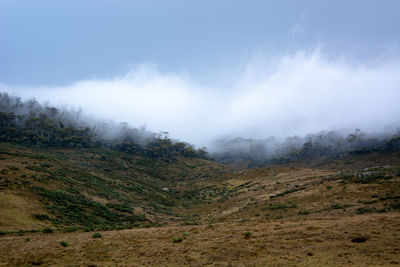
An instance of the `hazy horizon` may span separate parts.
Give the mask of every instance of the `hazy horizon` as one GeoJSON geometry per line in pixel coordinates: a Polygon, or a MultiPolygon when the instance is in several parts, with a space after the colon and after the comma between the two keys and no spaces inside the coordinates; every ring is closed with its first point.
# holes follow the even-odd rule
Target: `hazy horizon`
{"type": "Polygon", "coordinates": [[[145,126],[153,132],[168,131],[172,137],[202,146],[219,137],[242,137],[263,139],[272,136],[282,137],[334,130],[352,131],[356,128],[371,132],[391,131],[400,127],[400,46],[400,37],[398,33],[400,5],[397,1],[376,2],[372,1],[327,1],[323,3],[285,1],[278,3],[267,1],[255,1],[251,6],[240,0],[234,3],[227,1],[171,1],[168,5],[159,1],[116,2],[112,4],[106,1],[60,1],[56,3],[42,0],[34,3],[27,1],[5,1],[0,4],[0,59],[0,83],[2,90],[27,98],[35,97],[41,102],[49,101],[51,105],[65,105],[82,109],[88,116],[128,123],[134,127],[145,126]]]}

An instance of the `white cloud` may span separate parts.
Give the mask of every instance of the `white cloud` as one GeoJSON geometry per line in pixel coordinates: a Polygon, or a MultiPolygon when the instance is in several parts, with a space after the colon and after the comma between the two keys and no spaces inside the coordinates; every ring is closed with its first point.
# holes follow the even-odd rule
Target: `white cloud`
{"type": "Polygon", "coordinates": [[[267,60],[251,60],[237,80],[227,83],[227,89],[204,87],[182,74],[162,73],[151,67],[144,65],[133,69],[125,75],[111,79],[93,79],[80,81],[64,87],[13,88],[12,92],[27,97],[35,97],[41,101],[48,101],[57,105],[65,104],[76,107],[82,107],[85,112],[100,118],[112,118],[118,121],[124,121],[136,127],[147,125],[148,129],[155,131],[169,131],[173,137],[203,145],[216,136],[228,134],[259,138],[264,138],[271,135],[280,136],[301,135],[322,130],[361,128],[368,131],[381,131],[388,127],[400,127],[400,60],[381,62],[373,66],[356,66],[345,61],[328,59],[318,50],[308,54],[303,52],[282,57],[277,61],[266,64],[267,60]]]}

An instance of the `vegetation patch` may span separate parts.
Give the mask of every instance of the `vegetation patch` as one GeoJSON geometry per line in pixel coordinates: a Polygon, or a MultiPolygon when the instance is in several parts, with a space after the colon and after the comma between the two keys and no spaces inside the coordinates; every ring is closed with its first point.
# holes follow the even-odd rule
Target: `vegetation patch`
{"type": "Polygon", "coordinates": [[[101,233],[97,232],[93,234],[92,237],[93,238],[102,238],[102,237],[101,233]]]}
{"type": "Polygon", "coordinates": [[[68,243],[64,241],[60,241],[59,244],[64,247],[67,247],[69,244],[68,243]]]}
{"type": "Polygon", "coordinates": [[[52,233],[55,231],[51,228],[45,228],[41,231],[44,233],[52,233]]]}
{"type": "Polygon", "coordinates": [[[176,237],[172,239],[172,242],[175,243],[180,243],[184,240],[183,239],[182,237],[176,237]]]}
{"type": "Polygon", "coordinates": [[[44,214],[33,214],[33,216],[35,219],[42,220],[49,220],[51,219],[48,215],[44,214]]]}
{"type": "MultiPolygon", "coordinates": [[[[45,189],[45,188],[36,187],[35,190],[40,196],[45,197],[50,203],[46,207],[50,213],[54,215],[54,218],[49,218],[55,225],[73,225],[88,226],[98,228],[103,228],[112,229],[117,226],[130,226],[146,220],[143,215],[135,215],[132,210],[123,205],[114,205],[113,207],[123,211],[124,212],[119,212],[111,210],[106,206],[94,201],[88,199],[79,193],[73,194],[60,190],[54,191],[45,189]]],[[[42,216],[39,218],[47,218],[42,216]]]]}
{"type": "Polygon", "coordinates": [[[370,213],[377,212],[377,209],[374,207],[369,208],[361,207],[362,208],[358,208],[356,211],[357,215],[358,214],[370,213]]]}
{"type": "Polygon", "coordinates": [[[248,238],[252,237],[252,233],[248,231],[244,233],[243,234],[243,235],[245,239],[250,239],[248,238]]]}
{"type": "Polygon", "coordinates": [[[365,242],[370,238],[367,236],[359,236],[354,238],[353,239],[352,237],[351,242],[356,243],[361,243],[365,242]]]}
{"type": "Polygon", "coordinates": [[[302,215],[307,215],[312,213],[312,211],[308,210],[302,210],[304,211],[300,211],[299,214],[302,215]]]}
{"type": "Polygon", "coordinates": [[[295,188],[288,190],[284,191],[273,196],[270,196],[270,199],[272,199],[283,196],[287,194],[289,194],[299,191],[307,189],[307,187],[298,187],[300,188],[295,188]]]}

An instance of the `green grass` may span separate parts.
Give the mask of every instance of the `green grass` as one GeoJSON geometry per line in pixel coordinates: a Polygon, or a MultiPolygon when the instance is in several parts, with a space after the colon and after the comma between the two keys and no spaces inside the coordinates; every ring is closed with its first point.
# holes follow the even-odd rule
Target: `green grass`
{"type": "Polygon", "coordinates": [[[35,190],[39,195],[46,198],[49,203],[46,207],[49,213],[53,214],[53,218],[48,218],[56,225],[70,225],[91,226],[97,228],[108,228],[112,229],[117,226],[126,225],[126,226],[134,224],[141,221],[146,221],[143,216],[134,214],[131,208],[126,207],[122,205],[113,204],[117,209],[111,209],[104,205],[88,199],[84,196],[80,194],[73,194],[60,190],[54,191],[39,187],[36,187],[35,190]]]}
{"type": "Polygon", "coordinates": [[[92,237],[93,238],[102,238],[102,237],[101,233],[97,232],[93,234],[92,237]]]}

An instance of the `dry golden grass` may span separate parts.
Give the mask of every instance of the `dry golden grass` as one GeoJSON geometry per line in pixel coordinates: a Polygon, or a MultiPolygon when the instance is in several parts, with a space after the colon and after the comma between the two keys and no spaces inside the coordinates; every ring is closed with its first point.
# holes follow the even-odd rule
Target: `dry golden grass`
{"type": "MultiPolygon", "coordinates": [[[[212,201],[186,210],[176,210],[180,213],[184,214],[189,218],[196,213],[203,223],[227,221],[252,220],[264,219],[266,215],[270,219],[305,217],[300,212],[309,211],[308,217],[335,216],[346,216],[356,214],[358,208],[365,209],[383,210],[398,200],[384,201],[380,199],[388,195],[400,197],[400,177],[393,177],[389,180],[381,180],[377,182],[367,184],[350,182],[342,178],[329,179],[333,175],[339,172],[306,168],[296,169],[289,168],[285,169],[278,169],[269,169],[269,173],[260,169],[226,175],[226,179],[221,181],[209,181],[219,188],[224,187],[226,190],[224,195],[217,197],[212,201]],[[239,189],[229,196],[229,190],[236,186],[239,189]],[[297,191],[276,197],[278,194],[299,189],[297,191]]],[[[393,168],[383,168],[382,172],[390,172],[393,168]]]]}
{"type": "Polygon", "coordinates": [[[400,263],[400,217],[398,213],[386,213],[340,217],[318,218],[303,220],[276,220],[241,223],[226,222],[212,225],[182,226],[102,232],[103,238],[92,238],[92,232],[41,234],[28,234],[24,236],[5,236],[0,239],[0,251],[7,251],[0,258],[0,266],[25,266],[29,265],[54,266],[219,266],[380,266],[393,266],[400,263]],[[360,236],[369,238],[362,243],[352,243],[352,239],[360,236]],[[182,237],[182,243],[173,243],[172,238],[182,237]],[[70,245],[65,247],[58,244],[63,240],[70,245]],[[245,238],[244,232],[251,232],[251,238],[245,238]]]}
{"type": "Polygon", "coordinates": [[[40,202],[36,200],[34,196],[28,192],[0,191],[0,209],[1,213],[0,218],[0,229],[4,231],[9,231],[18,229],[23,230],[39,229],[44,228],[50,225],[48,222],[40,221],[34,219],[32,214],[47,214],[43,206],[40,202]]]}

